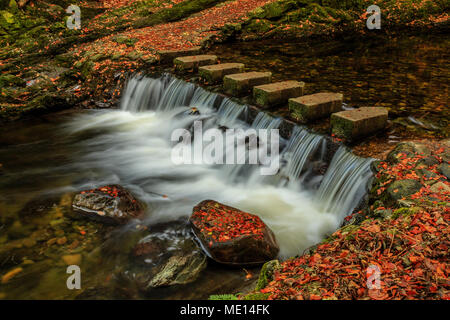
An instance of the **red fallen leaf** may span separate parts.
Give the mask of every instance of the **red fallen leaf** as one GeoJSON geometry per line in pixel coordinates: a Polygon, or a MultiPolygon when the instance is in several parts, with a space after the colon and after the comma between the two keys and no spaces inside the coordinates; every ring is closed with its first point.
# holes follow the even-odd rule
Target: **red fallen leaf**
{"type": "Polygon", "coordinates": [[[313,294],[311,294],[310,297],[311,300],[322,300],[321,296],[313,294]]]}
{"type": "Polygon", "coordinates": [[[371,226],[364,228],[368,231],[371,232],[376,233],[380,232],[380,227],[378,225],[374,224],[373,225],[369,225],[371,226]]]}
{"type": "Polygon", "coordinates": [[[409,255],[409,259],[412,263],[416,263],[422,261],[423,259],[422,257],[418,256],[411,255],[410,257],[409,255]]]}

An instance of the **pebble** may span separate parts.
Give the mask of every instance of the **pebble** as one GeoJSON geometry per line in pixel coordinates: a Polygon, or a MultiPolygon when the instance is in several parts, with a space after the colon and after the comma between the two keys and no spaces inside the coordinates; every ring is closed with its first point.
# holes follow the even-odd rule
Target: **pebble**
{"type": "Polygon", "coordinates": [[[52,245],[56,243],[57,241],[57,239],[55,238],[51,238],[53,239],[49,239],[47,242],[47,245],[51,246],[52,245]]]}
{"type": "Polygon", "coordinates": [[[6,283],[18,274],[22,272],[24,270],[20,267],[19,267],[10,271],[4,275],[2,276],[1,283],[4,284],[6,283]]]}
{"type": "Polygon", "coordinates": [[[23,240],[22,243],[25,247],[30,248],[36,245],[36,243],[37,243],[35,239],[29,238],[27,238],[23,240]]]}
{"type": "Polygon", "coordinates": [[[58,245],[63,245],[67,242],[67,238],[64,236],[65,237],[58,238],[56,242],[57,242],[58,245]]]}
{"type": "Polygon", "coordinates": [[[80,265],[82,259],[82,255],[80,254],[74,254],[72,255],[66,255],[62,256],[62,260],[68,265],[80,265]]]}

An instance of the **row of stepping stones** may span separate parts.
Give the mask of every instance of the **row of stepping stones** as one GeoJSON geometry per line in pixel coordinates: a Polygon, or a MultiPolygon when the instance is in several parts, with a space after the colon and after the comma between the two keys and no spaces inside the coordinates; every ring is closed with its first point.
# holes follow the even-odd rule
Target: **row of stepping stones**
{"type": "Polygon", "coordinates": [[[349,141],[356,140],[374,133],[385,128],[387,124],[388,112],[386,108],[376,107],[363,107],[356,109],[342,111],[343,95],[339,93],[322,92],[304,96],[305,83],[292,80],[272,83],[272,72],[244,72],[245,65],[241,63],[218,63],[218,58],[214,55],[200,54],[200,48],[195,48],[190,50],[180,51],[168,51],[161,55],[165,59],[172,58],[176,70],[185,71],[198,71],[200,76],[209,83],[216,83],[223,81],[223,89],[228,95],[241,96],[253,91],[253,98],[256,105],[265,108],[288,104],[292,117],[297,119],[302,123],[307,123],[331,115],[331,123],[332,133],[349,141]]]}

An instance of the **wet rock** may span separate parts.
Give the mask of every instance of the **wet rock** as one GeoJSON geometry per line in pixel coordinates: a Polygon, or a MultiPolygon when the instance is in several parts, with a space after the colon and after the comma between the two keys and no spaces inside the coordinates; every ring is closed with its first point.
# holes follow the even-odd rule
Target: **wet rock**
{"type": "Polygon", "coordinates": [[[437,167],[440,173],[444,175],[447,179],[450,179],[450,165],[447,163],[443,163],[437,167]]]}
{"type": "Polygon", "coordinates": [[[52,208],[56,206],[57,203],[59,203],[59,199],[55,197],[53,198],[38,197],[26,203],[24,207],[18,213],[20,220],[26,223],[30,223],[35,219],[41,219],[45,214],[49,213],[52,208]]]}
{"type": "Polygon", "coordinates": [[[184,221],[172,221],[174,222],[152,226],[145,236],[142,237],[137,243],[132,250],[132,255],[134,263],[147,266],[154,266],[163,264],[172,256],[186,256],[196,252],[201,253],[201,251],[196,245],[191,234],[189,225],[184,221]]]}
{"type": "Polygon", "coordinates": [[[186,284],[195,281],[206,266],[207,262],[206,257],[202,251],[195,243],[187,220],[181,220],[156,225],[149,227],[147,234],[140,239],[131,251],[130,264],[127,268],[127,270],[120,275],[133,281],[135,285],[143,291],[147,291],[153,288],[160,287],[186,284]]]}
{"type": "Polygon", "coordinates": [[[80,265],[82,260],[82,255],[80,254],[74,254],[72,255],[66,255],[62,256],[62,260],[63,260],[65,264],[70,265],[80,265]]]}
{"type": "Polygon", "coordinates": [[[191,108],[188,112],[188,115],[200,115],[200,111],[196,108],[195,107],[191,108]]]}
{"type": "Polygon", "coordinates": [[[261,264],[276,257],[278,253],[279,248],[273,233],[262,221],[259,217],[222,204],[212,200],[205,200],[194,207],[190,220],[192,227],[194,233],[201,244],[202,248],[211,258],[220,263],[235,265],[246,264],[261,264]]]}
{"type": "Polygon", "coordinates": [[[157,274],[151,280],[148,285],[148,288],[175,285],[183,285],[195,281],[203,269],[205,269],[207,264],[205,255],[194,251],[192,254],[185,256],[172,256],[157,274]]]}
{"type": "Polygon", "coordinates": [[[408,157],[412,157],[416,154],[420,154],[426,156],[430,156],[431,152],[428,147],[422,144],[411,142],[407,142],[405,143],[399,143],[394,149],[394,150],[389,153],[387,157],[387,160],[392,164],[398,163],[400,159],[406,155],[408,157]]]}
{"type": "Polygon", "coordinates": [[[442,182],[438,182],[436,183],[430,187],[430,190],[434,193],[440,194],[442,193],[446,193],[450,192],[450,187],[444,183],[442,182]]]}
{"type": "Polygon", "coordinates": [[[417,169],[415,170],[416,172],[419,176],[424,178],[427,179],[437,178],[438,176],[437,174],[424,168],[420,168],[422,169],[417,169]]]}
{"type": "Polygon", "coordinates": [[[144,207],[134,196],[121,186],[117,185],[110,185],[91,190],[83,191],[76,195],[73,200],[72,206],[75,212],[95,220],[111,224],[125,224],[131,220],[138,218],[144,214],[144,207]]]}
{"type": "Polygon", "coordinates": [[[422,185],[419,181],[412,179],[407,179],[405,180],[398,180],[394,182],[388,187],[387,192],[391,199],[396,200],[409,196],[417,192],[421,189],[422,185]]]}
{"type": "Polygon", "coordinates": [[[432,166],[438,164],[439,162],[435,157],[431,156],[424,158],[420,160],[417,162],[417,166],[425,165],[426,166],[432,166]]]}

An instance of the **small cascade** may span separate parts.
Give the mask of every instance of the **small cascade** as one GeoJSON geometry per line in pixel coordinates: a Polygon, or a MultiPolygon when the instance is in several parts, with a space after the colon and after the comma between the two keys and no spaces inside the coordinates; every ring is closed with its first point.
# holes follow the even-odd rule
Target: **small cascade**
{"type": "Polygon", "coordinates": [[[236,103],[229,98],[225,98],[221,103],[218,110],[217,115],[217,125],[220,126],[230,127],[231,125],[235,124],[236,120],[241,116],[241,114],[245,112],[247,108],[247,106],[236,103]]]}
{"type": "Polygon", "coordinates": [[[280,125],[283,119],[279,118],[275,118],[271,116],[266,113],[261,111],[257,115],[252,124],[251,127],[258,130],[259,129],[266,129],[268,130],[273,129],[277,129],[280,125]]]}
{"type": "Polygon", "coordinates": [[[203,108],[210,108],[214,106],[215,105],[215,101],[218,99],[218,95],[214,93],[207,91],[202,88],[198,87],[195,91],[189,104],[190,107],[195,107],[201,110],[203,108]]]}
{"type": "MultiPolygon", "coordinates": [[[[285,257],[294,254],[320,241],[325,234],[336,230],[344,217],[352,212],[367,192],[367,184],[372,175],[370,164],[372,160],[357,157],[343,146],[335,153],[329,165],[325,159],[327,155],[327,139],[323,136],[309,132],[306,128],[295,125],[288,141],[280,137],[276,154],[269,145],[270,129],[278,129],[284,120],[262,112],[257,113],[252,122],[248,122],[251,111],[249,107],[168,75],[155,79],[135,77],[129,80],[123,94],[120,110],[110,111],[101,116],[82,118],[72,126],[78,132],[94,128],[99,131],[102,127],[108,130],[108,135],[99,136],[87,142],[91,152],[84,158],[90,167],[96,162],[115,179],[113,183],[121,183],[142,191],[141,198],[148,199],[149,203],[167,201],[152,213],[152,219],[161,220],[172,218],[179,214],[188,214],[196,203],[205,199],[214,199],[259,215],[274,231],[281,246],[281,255],[285,257]],[[171,158],[172,149],[180,142],[169,141],[175,129],[184,129],[193,134],[195,121],[201,121],[204,132],[209,129],[220,129],[223,140],[223,163],[208,163],[197,161],[192,164],[175,164],[171,158]],[[259,145],[257,160],[250,161],[250,151],[259,145]],[[170,201],[158,198],[154,194],[168,194],[170,201]],[[261,168],[275,169],[268,175],[261,174],[261,168]],[[196,107],[199,112],[192,112],[187,109],[196,107]],[[260,158],[260,151],[266,153],[260,158]],[[262,128],[269,132],[261,132],[262,128]],[[112,130],[116,125],[118,130],[112,130]]],[[[210,141],[197,140],[197,135],[192,134],[191,154],[195,154],[195,146],[209,147],[210,141]]]]}
{"type": "Polygon", "coordinates": [[[121,99],[120,108],[123,110],[134,112],[141,112],[149,109],[153,106],[156,106],[159,102],[164,91],[165,84],[164,79],[153,79],[147,78],[133,77],[128,81],[121,99]]]}
{"type": "Polygon", "coordinates": [[[324,149],[326,146],[326,139],[322,136],[316,134],[310,133],[305,129],[301,127],[295,127],[285,151],[283,155],[285,160],[288,162],[282,174],[288,178],[290,182],[296,181],[299,179],[307,164],[311,163],[315,155],[318,153],[318,161],[323,161],[324,153],[324,149]]]}
{"type": "MultiPolygon", "coordinates": [[[[176,107],[189,106],[192,99],[196,90],[196,86],[192,83],[188,83],[179,79],[173,78],[165,90],[156,108],[151,108],[160,111],[166,111],[171,110],[176,107]]],[[[148,92],[147,94],[152,94],[152,92],[148,92]]]]}
{"type": "Polygon", "coordinates": [[[351,213],[360,202],[367,192],[367,184],[372,175],[371,166],[372,159],[362,158],[354,155],[343,146],[341,146],[334,156],[316,195],[316,201],[324,212],[334,212],[342,218],[351,213]]]}

